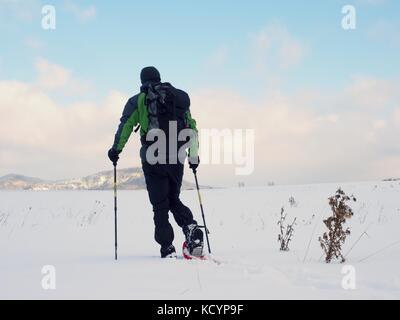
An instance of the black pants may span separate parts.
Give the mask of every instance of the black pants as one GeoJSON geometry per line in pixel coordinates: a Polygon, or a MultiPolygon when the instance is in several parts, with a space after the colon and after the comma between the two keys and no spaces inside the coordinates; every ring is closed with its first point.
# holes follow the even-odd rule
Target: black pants
{"type": "Polygon", "coordinates": [[[166,247],[172,244],[174,237],[173,229],[169,221],[169,211],[171,211],[177,224],[181,227],[194,223],[192,211],[182,203],[179,198],[182,183],[184,168],[183,164],[159,164],[151,165],[146,162],[142,162],[142,166],[150,201],[153,207],[155,228],[155,239],[162,247],[166,247]]]}

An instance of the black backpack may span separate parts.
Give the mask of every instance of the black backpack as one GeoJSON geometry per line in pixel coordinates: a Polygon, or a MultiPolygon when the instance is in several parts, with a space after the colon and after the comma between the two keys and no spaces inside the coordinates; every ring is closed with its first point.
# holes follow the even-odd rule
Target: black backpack
{"type": "MultiPolygon", "coordinates": [[[[178,137],[181,130],[189,127],[186,119],[185,114],[189,107],[180,102],[178,90],[169,83],[159,83],[157,84],[149,84],[146,91],[146,98],[145,102],[148,112],[148,130],[157,129],[161,129],[165,134],[168,142],[170,135],[170,121],[176,121],[177,131],[176,136],[174,132],[174,137],[178,137]]],[[[185,141],[177,143],[178,148],[183,145],[185,141]]]]}

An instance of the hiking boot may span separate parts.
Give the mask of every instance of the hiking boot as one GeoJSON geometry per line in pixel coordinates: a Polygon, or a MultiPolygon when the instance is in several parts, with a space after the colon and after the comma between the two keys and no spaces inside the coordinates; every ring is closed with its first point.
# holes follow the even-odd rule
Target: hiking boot
{"type": "Polygon", "coordinates": [[[175,247],[172,245],[171,245],[167,247],[162,247],[160,251],[161,255],[161,258],[175,258],[177,257],[175,247]]]}

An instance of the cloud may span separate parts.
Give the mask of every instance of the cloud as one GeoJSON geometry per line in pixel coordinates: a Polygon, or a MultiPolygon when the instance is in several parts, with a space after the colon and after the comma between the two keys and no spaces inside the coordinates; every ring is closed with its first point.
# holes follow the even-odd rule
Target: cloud
{"type": "Polygon", "coordinates": [[[82,7],[75,2],[70,0],[66,0],[64,3],[64,7],[67,12],[72,13],[75,17],[77,19],[82,22],[86,22],[91,20],[95,18],[97,13],[96,7],[93,5],[88,6],[90,7],[82,7]]]}
{"type": "Polygon", "coordinates": [[[252,55],[254,59],[255,68],[259,70],[265,70],[266,68],[270,68],[277,65],[282,69],[288,69],[299,65],[306,54],[308,50],[306,46],[292,36],[284,26],[277,24],[270,24],[258,32],[251,35],[250,36],[252,55]]]}
{"type": "Polygon", "coordinates": [[[229,55],[229,50],[227,46],[223,45],[222,45],[216,49],[216,50],[207,61],[206,64],[211,67],[221,67],[225,65],[227,63],[229,55]]]}
{"type": "Polygon", "coordinates": [[[43,48],[43,44],[39,39],[32,37],[28,37],[24,39],[24,44],[29,48],[35,50],[39,50],[43,48]]]}
{"type": "Polygon", "coordinates": [[[28,22],[32,21],[36,18],[40,18],[40,4],[38,0],[0,0],[0,17],[4,19],[11,17],[16,19],[20,21],[28,22]]]}
{"type": "Polygon", "coordinates": [[[35,65],[38,74],[36,82],[36,85],[40,87],[40,89],[50,91],[57,91],[67,95],[79,95],[84,94],[91,90],[91,86],[87,83],[73,77],[71,71],[59,65],[42,58],[38,58],[35,65]]]}
{"type": "Polygon", "coordinates": [[[45,89],[52,89],[65,87],[71,80],[71,72],[63,67],[59,65],[50,62],[41,58],[36,61],[36,68],[38,72],[38,85],[45,89]]]}
{"type": "Polygon", "coordinates": [[[374,41],[381,42],[389,45],[398,49],[400,46],[400,31],[399,33],[400,26],[400,22],[393,20],[386,20],[380,19],[374,23],[368,28],[367,33],[368,38],[374,41]]]}
{"type": "Polygon", "coordinates": [[[0,81],[0,112],[2,116],[0,122],[0,160],[1,174],[9,172],[18,172],[46,178],[57,178],[78,176],[104,169],[107,164],[105,156],[107,148],[112,144],[113,136],[122,108],[128,98],[116,91],[110,91],[103,103],[82,102],[65,105],[60,104],[35,85],[16,81],[0,81]]]}
{"type": "Polygon", "coordinates": [[[350,85],[346,88],[345,92],[352,101],[354,106],[362,108],[365,111],[371,111],[382,112],[393,106],[398,101],[400,101],[399,80],[393,79],[389,80],[371,77],[369,76],[354,76],[350,85]]]}
{"type": "MultiPolygon", "coordinates": [[[[281,183],[299,183],[329,181],[370,180],[396,176],[400,176],[400,144],[397,139],[400,134],[400,108],[396,93],[400,91],[400,82],[395,82],[396,90],[391,86],[393,82],[369,77],[362,79],[360,77],[351,81],[348,86],[341,91],[311,96],[301,93],[292,96],[288,96],[277,93],[265,96],[255,103],[251,103],[246,97],[235,92],[221,89],[197,91],[192,96],[192,113],[197,119],[200,127],[215,128],[254,128],[256,135],[255,173],[249,180],[264,182],[271,180],[281,183]],[[369,107],[371,101],[382,102],[378,110],[369,107]],[[378,94],[370,88],[383,90],[378,94]],[[339,101],[343,105],[339,107],[335,104],[339,101]]],[[[221,178],[222,171],[226,178],[234,173],[233,167],[216,166],[207,168],[212,175],[221,178]]],[[[235,179],[247,179],[241,177],[235,179]]]]}
{"type": "Polygon", "coordinates": [[[396,108],[394,112],[394,121],[399,127],[400,125],[400,106],[396,108]]]}
{"type": "Polygon", "coordinates": [[[387,0],[357,0],[357,3],[363,5],[379,5],[386,4],[387,2],[387,0]]]}
{"type": "MultiPolygon", "coordinates": [[[[234,177],[234,166],[218,165],[203,165],[204,184],[220,184],[236,182],[238,179],[256,183],[265,183],[272,180],[278,183],[299,183],[377,179],[400,176],[400,105],[399,101],[400,83],[398,79],[383,79],[359,76],[354,78],[341,91],[323,92],[300,92],[294,95],[286,95],[279,92],[271,92],[255,101],[236,91],[219,88],[208,88],[191,91],[192,113],[198,122],[199,128],[236,129],[254,129],[256,141],[254,175],[247,177],[234,177]]],[[[96,103],[82,100],[75,103],[61,104],[51,96],[51,92],[67,87],[73,78],[71,71],[42,59],[37,62],[38,80],[33,83],[0,80],[0,175],[13,172],[48,178],[64,178],[75,177],[99,171],[110,166],[105,153],[112,143],[122,110],[128,96],[116,91],[110,91],[102,103],[96,103]]],[[[140,165],[138,139],[134,135],[121,158],[121,167],[140,165]]]]}

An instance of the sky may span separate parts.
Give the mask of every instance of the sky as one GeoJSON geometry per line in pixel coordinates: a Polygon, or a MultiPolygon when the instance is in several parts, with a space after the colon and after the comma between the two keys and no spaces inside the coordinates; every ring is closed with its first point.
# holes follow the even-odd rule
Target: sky
{"type": "MultiPolygon", "coordinates": [[[[237,165],[215,165],[204,162],[201,168],[203,183],[218,185],[234,185],[241,180],[249,185],[311,183],[372,180],[400,176],[400,66],[400,2],[395,0],[259,1],[149,1],[0,0],[0,175],[16,173],[48,179],[73,178],[111,168],[105,154],[111,145],[125,101],[138,92],[140,69],[148,65],[158,66],[163,79],[190,93],[192,113],[201,129],[253,129],[255,134],[254,171],[245,177],[234,174],[237,165]],[[56,10],[56,30],[42,29],[43,5],[53,5],[56,10]],[[356,11],[356,29],[348,30],[342,29],[343,5],[353,5],[356,11]]],[[[138,136],[132,136],[121,157],[120,167],[140,166],[138,136]]]]}

